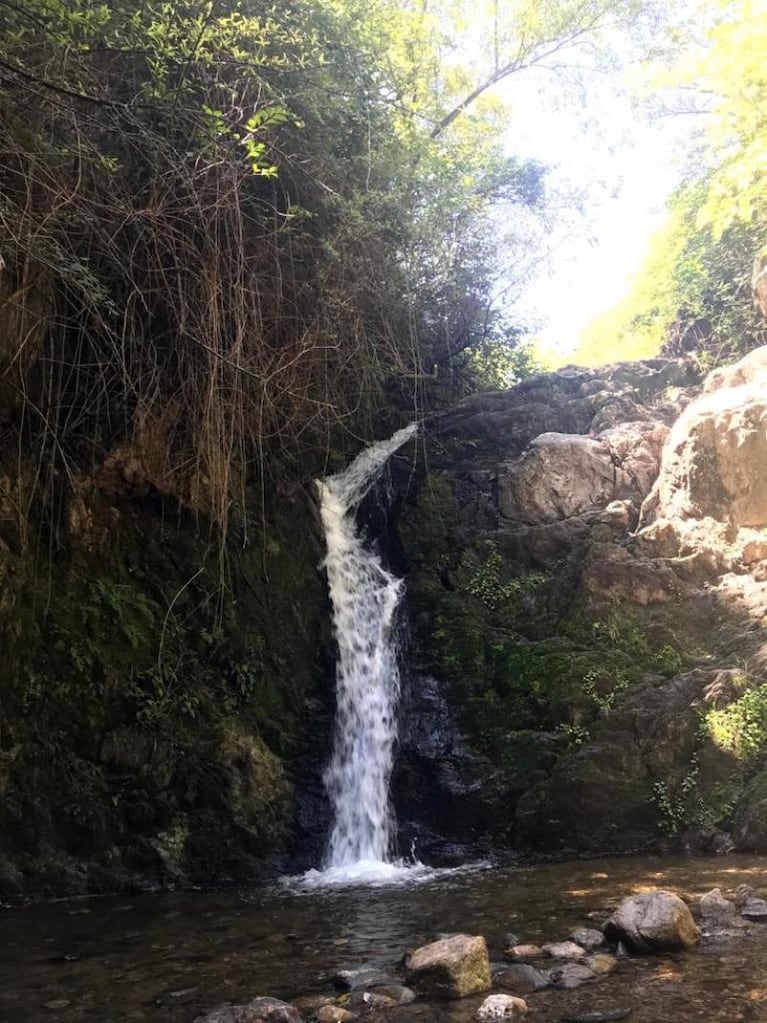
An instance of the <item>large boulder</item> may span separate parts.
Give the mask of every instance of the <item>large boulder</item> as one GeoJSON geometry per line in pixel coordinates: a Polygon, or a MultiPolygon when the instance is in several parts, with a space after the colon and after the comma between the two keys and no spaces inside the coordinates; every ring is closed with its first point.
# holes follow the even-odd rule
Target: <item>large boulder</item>
{"type": "Polygon", "coordinates": [[[406,958],[405,967],[407,983],[420,994],[436,998],[454,999],[480,993],[491,987],[491,973],[487,945],[484,937],[459,934],[448,937],[418,948],[406,958]]]}
{"type": "Polygon", "coordinates": [[[699,939],[699,932],[688,907],[679,896],[667,891],[659,890],[626,898],[602,928],[609,941],[623,943],[633,951],[641,953],[681,949],[695,945],[699,939]]]}
{"type": "Polygon", "coordinates": [[[642,511],[643,525],[661,518],[669,520],[699,520],[709,518],[736,528],[740,526],[760,526],[767,522],[767,475],[763,471],[767,453],[767,347],[752,352],[737,364],[713,372],[706,380],[705,393],[687,407],[674,425],[663,453],[659,477],[642,511]]]}

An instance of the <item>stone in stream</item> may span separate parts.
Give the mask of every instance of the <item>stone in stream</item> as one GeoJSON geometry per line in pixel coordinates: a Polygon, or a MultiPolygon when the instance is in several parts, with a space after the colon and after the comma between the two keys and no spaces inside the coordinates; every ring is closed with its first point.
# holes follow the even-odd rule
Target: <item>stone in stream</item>
{"type": "Polygon", "coordinates": [[[407,983],[420,994],[440,998],[455,999],[482,992],[491,987],[490,965],[487,945],[484,937],[458,934],[421,947],[406,956],[404,965],[407,983]]]}
{"type": "Polygon", "coordinates": [[[743,917],[749,920],[757,922],[767,922],[767,901],[763,899],[755,897],[751,897],[747,899],[741,912],[743,917]]]}
{"type": "Polygon", "coordinates": [[[482,1023],[490,1023],[497,1020],[516,1020],[527,1013],[528,1009],[526,1002],[518,997],[502,994],[488,996],[483,1002],[476,1013],[476,1018],[482,1023]]]}
{"type": "Polygon", "coordinates": [[[196,1017],[194,1023],[302,1023],[301,1017],[294,1006],[274,998],[268,997],[259,997],[245,1004],[225,1006],[215,1009],[196,1017]]]}
{"type": "Polygon", "coordinates": [[[397,1000],[390,996],[365,989],[355,989],[349,996],[345,1003],[350,1009],[375,1010],[382,1010],[392,1008],[399,1004],[397,1000]]]}
{"type": "Polygon", "coordinates": [[[577,962],[568,962],[547,972],[553,986],[559,989],[571,990],[596,979],[596,973],[587,966],[577,962]]]}
{"type": "Polygon", "coordinates": [[[493,985],[518,994],[526,994],[551,986],[548,977],[527,963],[513,963],[511,964],[500,964],[492,970],[492,977],[493,985]]]}
{"type": "Polygon", "coordinates": [[[372,986],[370,993],[386,997],[391,999],[398,1005],[402,1005],[409,1004],[415,1000],[416,996],[415,992],[411,988],[395,983],[372,986]]]}
{"type": "Polygon", "coordinates": [[[538,958],[543,957],[544,953],[541,947],[533,944],[517,944],[510,948],[506,949],[504,954],[515,960],[522,960],[530,958],[538,958]]]}
{"type": "Polygon", "coordinates": [[[332,978],[335,986],[340,989],[349,991],[361,988],[367,988],[381,985],[396,984],[396,980],[375,965],[367,963],[345,967],[338,969],[332,978]]]}
{"type": "Polygon", "coordinates": [[[715,888],[702,897],[699,904],[700,913],[703,923],[709,927],[723,927],[744,926],[743,921],[738,918],[736,905],[723,896],[719,888],[715,888]]]}
{"type": "Polygon", "coordinates": [[[573,941],[566,941],[553,943],[542,945],[542,951],[550,957],[558,959],[579,959],[585,957],[586,953],[585,949],[573,941]]]}
{"type": "Polygon", "coordinates": [[[605,952],[600,952],[591,955],[584,960],[583,964],[593,971],[598,976],[605,975],[614,972],[618,967],[618,959],[614,956],[605,952]]]}
{"type": "Polygon", "coordinates": [[[583,927],[578,927],[569,936],[570,940],[576,943],[588,951],[592,951],[604,945],[604,936],[602,932],[593,928],[583,927]]]}
{"type": "Polygon", "coordinates": [[[316,1015],[317,1023],[352,1023],[357,1017],[357,1015],[341,1006],[328,1004],[321,1007],[316,1015]]]}
{"type": "Polygon", "coordinates": [[[52,999],[43,1003],[43,1007],[52,1010],[61,1010],[70,1006],[71,1002],[67,999],[52,999]]]}
{"type": "Polygon", "coordinates": [[[688,907],[679,896],[667,891],[658,890],[630,897],[624,900],[603,926],[605,937],[612,942],[624,942],[632,951],[640,953],[681,949],[690,947],[699,941],[699,932],[688,907]]]}

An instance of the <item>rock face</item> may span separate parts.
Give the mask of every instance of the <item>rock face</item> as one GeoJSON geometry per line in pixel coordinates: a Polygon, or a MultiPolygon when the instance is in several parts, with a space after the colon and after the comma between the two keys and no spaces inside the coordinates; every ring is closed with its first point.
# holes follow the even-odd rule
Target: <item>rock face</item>
{"type": "Polygon", "coordinates": [[[699,939],[699,932],[688,907],[677,895],[664,891],[655,891],[625,899],[603,927],[607,939],[612,942],[621,942],[634,951],[643,953],[681,949],[695,945],[699,939]]]}
{"type": "Polygon", "coordinates": [[[633,851],[666,848],[767,850],[767,772],[759,755],[740,755],[738,741],[713,712],[745,721],[756,696],[748,696],[742,713],[736,703],[759,682],[767,655],[767,475],[759,468],[767,463],[767,348],[700,380],[691,362],[668,359],[585,370],[571,368],[531,378],[509,391],[472,396],[425,425],[426,458],[416,472],[395,480],[398,542],[407,577],[411,640],[404,683],[402,743],[394,774],[394,801],[402,827],[401,851],[414,847],[435,863],[512,850],[633,851]]]}
{"type": "Polygon", "coordinates": [[[443,999],[455,999],[483,992],[491,987],[491,978],[489,958],[485,940],[482,936],[455,935],[419,948],[407,957],[405,967],[407,983],[416,989],[418,994],[443,999]]]}

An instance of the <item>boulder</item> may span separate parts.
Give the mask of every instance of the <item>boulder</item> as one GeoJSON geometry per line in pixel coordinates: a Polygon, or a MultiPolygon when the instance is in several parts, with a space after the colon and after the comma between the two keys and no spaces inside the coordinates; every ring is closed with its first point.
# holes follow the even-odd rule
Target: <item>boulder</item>
{"type": "Polygon", "coordinates": [[[632,951],[642,953],[688,948],[699,941],[699,931],[686,904],[676,895],[670,892],[659,890],[626,898],[602,928],[606,937],[611,942],[622,942],[632,951]]]}
{"type": "Polygon", "coordinates": [[[502,964],[491,972],[493,985],[516,994],[527,994],[548,987],[550,983],[549,978],[530,965],[523,963],[502,964]]]}
{"type": "Polygon", "coordinates": [[[496,1020],[513,1020],[518,1019],[526,1014],[528,1008],[526,1003],[523,999],[513,996],[502,994],[487,996],[477,1011],[476,1018],[482,1023],[489,1023],[496,1020]]]}
{"type": "Polygon", "coordinates": [[[454,999],[480,993],[491,987],[491,977],[488,950],[484,937],[459,934],[420,947],[405,958],[405,971],[407,983],[420,994],[438,998],[454,999]]]}
{"type": "Polygon", "coordinates": [[[197,1017],[194,1023],[301,1023],[301,1018],[296,1008],[292,1005],[271,997],[258,997],[245,1004],[221,1007],[210,1011],[197,1017]]]}

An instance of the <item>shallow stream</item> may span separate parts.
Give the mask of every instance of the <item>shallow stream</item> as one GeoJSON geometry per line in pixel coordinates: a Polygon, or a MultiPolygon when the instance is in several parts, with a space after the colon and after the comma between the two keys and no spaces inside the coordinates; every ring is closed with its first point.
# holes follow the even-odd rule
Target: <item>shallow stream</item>
{"type": "MultiPolygon", "coordinates": [[[[623,897],[658,887],[695,897],[717,886],[727,891],[744,882],[757,889],[767,887],[767,859],[731,856],[714,859],[614,859],[448,873],[416,886],[301,892],[284,885],[203,893],[178,893],[68,901],[1,909],[0,916],[0,1023],[115,1023],[119,1021],[189,1023],[204,1009],[265,994],[290,999],[303,995],[331,992],[334,969],[366,960],[393,971],[405,951],[449,931],[486,935],[494,961],[502,961],[505,934],[511,931],[527,942],[563,940],[576,925],[600,923],[623,897]]],[[[528,997],[530,1023],[550,1023],[576,1011],[632,1008],[630,1023],[683,1023],[695,1020],[767,1020],[767,925],[753,924],[738,938],[708,941],[689,953],[624,960],[617,973],[572,991],[547,990],[528,997]]],[[[469,1023],[481,998],[471,998],[445,1006],[416,1002],[375,1018],[400,1023],[469,1023]]]]}

